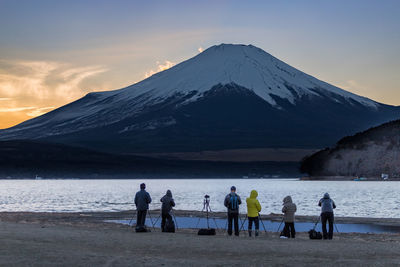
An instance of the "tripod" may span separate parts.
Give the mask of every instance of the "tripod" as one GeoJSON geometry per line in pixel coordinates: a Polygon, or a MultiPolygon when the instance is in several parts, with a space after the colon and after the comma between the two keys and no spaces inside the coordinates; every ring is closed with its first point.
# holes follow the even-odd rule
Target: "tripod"
{"type": "MultiPolygon", "coordinates": [[[[213,212],[212,211],[209,202],[210,204],[210,196],[206,195],[204,197],[203,204],[203,208],[201,212],[206,212],[207,228],[210,229],[209,220],[209,213],[213,212]]],[[[219,229],[217,223],[214,217],[213,219],[214,223],[217,229],[218,231],[219,229]]],[[[197,228],[201,218],[200,216],[199,219],[196,225],[196,229],[197,228]]]]}

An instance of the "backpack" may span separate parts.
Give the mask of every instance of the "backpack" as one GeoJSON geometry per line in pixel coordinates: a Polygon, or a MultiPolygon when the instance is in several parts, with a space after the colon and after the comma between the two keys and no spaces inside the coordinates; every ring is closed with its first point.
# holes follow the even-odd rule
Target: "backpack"
{"type": "Polygon", "coordinates": [[[165,225],[164,228],[164,232],[175,233],[175,224],[173,220],[171,219],[172,220],[167,220],[165,225]]]}
{"type": "Polygon", "coordinates": [[[229,201],[230,209],[233,210],[237,210],[239,208],[238,199],[237,195],[235,194],[233,197],[231,194],[230,199],[230,203],[229,201]]]}
{"type": "Polygon", "coordinates": [[[322,236],[321,232],[318,232],[314,230],[316,229],[312,229],[308,232],[309,234],[309,238],[312,239],[319,240],[317,239],[322,239],[322,236]]]}

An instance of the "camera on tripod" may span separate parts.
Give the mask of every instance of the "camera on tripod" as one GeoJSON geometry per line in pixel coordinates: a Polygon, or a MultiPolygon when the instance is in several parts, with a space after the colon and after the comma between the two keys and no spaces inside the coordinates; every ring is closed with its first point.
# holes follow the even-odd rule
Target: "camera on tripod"
{"type": "MultiPolygon", "coordinates": [[[[209,212],[212,212],[210,205],[210,196],[206,194],[204,197],[203,203],[203,207],[202,212],[206,212],[207,229],[200,229],[198,233],[200,235],[215,235],[216,233],[215,229],[214,228],[210,228],[209,221],[209,212]]],[[[215,218],[213,218],[215,225],[218,228],[215,218]]],[[[200,221],[200,216],[197,224],[196,227],[200,221]]]]}

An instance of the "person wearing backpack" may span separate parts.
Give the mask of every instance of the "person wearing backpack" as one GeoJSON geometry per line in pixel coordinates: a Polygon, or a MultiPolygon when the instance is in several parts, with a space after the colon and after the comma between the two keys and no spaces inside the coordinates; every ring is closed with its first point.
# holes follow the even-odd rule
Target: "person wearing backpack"
{"type": "Polygon", "coordinates": [[[239,205],[241,205],[241,200],[240,196],[236,194],[236,187],[232,185],[231,189],[231,193],[226,196],[224,201],[224,205],[227,209],[228,217],[228,235],[232,235],[232,222],[234,223],[235,235],[235,236],[239,236],[239,221],[238,223],[239,215],[239,205]]]}
{"type": "Polygon", "coordinates": [[[336,207],[335,202],[331,199],[329,194],[325,193],[323,197],[319,202],[318,204],[321,208],[321,220],[322,224],[323,238],[326,239],[332,239],[333,237],[333,231],[334,215],[333,211],[336,207]],[[329,223],[329,233],[327,233],[326,224],[328,221],[329,223]]]}
{"type": "Polygon", "coordinates": [[[136,206],[137,212],[137,218],[136,227],[139,228],[143,228],[145,227],[145,223],[147,211],[152,200],[149,193],[145,191],[146,186],[143,182],[140,186],[140,191],[137,192],[135,196],[134,202],[136,206]]]}
{"type": "Polygon", "coordinates": [[[160,200],[161,204],[162,202],[161,213],[161,219],[162,217],[161,224],[161,228],[162,232],[165,232],[165,227],[167,220],[168,222],[172,221],[172,217],[170,214],[170,212],[175,205],[174,199],[172,197],[172,192],[169,190],[168,189],[166,193],[160,200]]]}
{"type": "Polygon", "coordinates": [[[250,194],[250,197],[246,199],[247,207],[248,227],[248,231],[250,238],[252,234],[252,225],[254,221],[255,227],[255,236],[259,236],[259,213],[261,210],[261,206],[258,200],[257,199],[258,193],[256,190],[252,190],[250,194]]]}
{"type": "Polygon", "coordinates": [[[297,210],[297,206],[293,202],[291,196],[286,196],[283,200],[283,205],[282,212],[284,215],[284,222],[285,224],[283,232],[284,232],[286,237],[290,238],[295,238],[296,233],[295,230],[294,224],[295,218],[295,213],[297,210]]]}

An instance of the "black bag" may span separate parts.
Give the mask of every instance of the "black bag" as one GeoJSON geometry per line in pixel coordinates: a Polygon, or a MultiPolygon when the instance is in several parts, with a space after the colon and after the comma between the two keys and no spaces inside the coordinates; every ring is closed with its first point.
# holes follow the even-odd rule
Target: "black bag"
{"type": "Polygon", "coordinates": [[[136,232],[139,233],[145,232],[149,232],[151,231],[146,228],[147,227],[141,226],[136,226],[135,229],[136,232]]]}
{"type": "Polygon", "coordinates": [[[322,235],[321,232],[318,232],[314,230],[316,229],[312,229],[307,233],[309,233],[309,237],[310,239],[314,239],[319,240],[317,239],[322,239],[322,235]]]}
{"type": "Polygon", "coordinates": [[[175,232],[175,224],[173,220],[171,219],[172,220],[167,220],[165,225],[164,228],[164,232],[176,233],[175,232]]]}
{"type": "Polygon", "coordinates": [[[216,232],[214,228],[209,228],[207,229],[201,229],[198,231],[198,235],[216,235],[216,232]]]}

